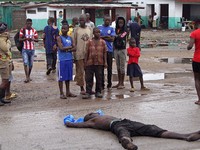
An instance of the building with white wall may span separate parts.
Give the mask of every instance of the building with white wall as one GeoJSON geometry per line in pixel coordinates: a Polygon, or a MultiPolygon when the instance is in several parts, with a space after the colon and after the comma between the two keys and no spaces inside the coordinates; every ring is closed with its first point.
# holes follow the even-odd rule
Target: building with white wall
{"type": "Polygon", "coordinates": [[[54,2],[56,3],[51,3],[31,4],[23,6],[23,7],[26,11],[26,18],[31,18],[33,21],[33,27],[37,30],[43,30],[46,25],[47,25],[47,21],[49,17],[52,17],[56,19],[58,27],[60,26],[58,21],[59,19],[58,15],[61,10],[63,13],[63,17],[60,19],[67,19],[68,22],[71,23],[73,17],[78,17],[82,14],[85,13],[90,13],[91,20],[95,23],[96,26],[103,23],[103,18],[105,14],[109,14],[112,18],[112,20],[115,20],[115,15],[118,14],[121,16],[125,17],[127,19],[131,17],[131,9],[135,6],[131,4],[133,3],[105,3],[84,3],[86,4],[60,2],[58,3],[54,2]]]}
{"type": "MultiPolygon", "coordinates": [[[[138,10],[143,20],[143,23],[146,27],[148,24],[148,16],[153,14],[155,12],[158,14],[159,18],[159,24],[162,26],[170,29],[179,28],[181,27],[180,20],[180,18],[184,17],[185,19],[190,20],[194,20],[198,18],[200,18],[200,12],[199,14],[200,6],[200,0],[117,0],[120,2],[131,2],[136,5],[144,7],[144,9],[138,10]]],[[[131,14],[132,18],[135,17],[135,9],[132,9],[131,14]]]]}

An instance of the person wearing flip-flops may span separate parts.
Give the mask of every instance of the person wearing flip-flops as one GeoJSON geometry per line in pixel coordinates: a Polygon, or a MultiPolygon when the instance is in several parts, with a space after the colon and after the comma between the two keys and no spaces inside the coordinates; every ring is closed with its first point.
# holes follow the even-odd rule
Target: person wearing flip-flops
{"type": "Polygon", "coordinates": [[[24,81],[24,83],[28,83],[33,80],[30,77],[33,66],[34,57],[35,53],[35,48],[34,43],[37,42],[38,42],[38,34],[36,30],[32,27],[32,19],[26,19],[26,23],[25,27],[21,28],[19,36],[19,41],[23,41],[22,58],[23,58],[24,70],[26,78],[24,81]]]}
{"type": "Polygon", "coordinates": [[[194,55],[192,61],[192,66],[194,74],[195,87],[197,92],[198,99],[195,103],[195,104],[200,105],[200,21],[199,19],[195,21],[195,29],[197,29],[193,31],[190,35],[190,41],[188,47],[187,45],[187,50],[191,50],[194,44],[195,44],[195,48],[194,55]]]}
{"type": "Polygon", "coordinates": [[[69,36],[67,34],[69,30],[69,25],[63,25],[61,29],[62,31],[62,35],[58,37],[57,36],[58,52],[58,82],[60,93],[60,98],[63,99],[67,99],[67,97],[76,97],[76,95],[72,94],[70,91],[70,81],[72,80],[73,74],[73,57],[72,52],[75,51],[75,46],[74,46],[72,38],[69,36]],[[66,88],[66,95],[64,94],[63,89],[63,82],[65,82],[66,88]]]}
{"type": "Polygon", "coordinates": [[[137,46],[136,48],[136,40],[133,38],[131,38],[129,42],[129,48],[127,50],[127,54],[129,57],[127,69],[127,74],[129,77],[130,82],[131,86],[130,92],[134,92],[135,90],[133,83],[133,78],[135,77],[139,77],[140,82],[141,86],[141,90],[149,90],[148,88],[144,86],[143,78],[143,74],[139,65],[138,64],[139,59],[140,55],[140,50],[137,46]]]}

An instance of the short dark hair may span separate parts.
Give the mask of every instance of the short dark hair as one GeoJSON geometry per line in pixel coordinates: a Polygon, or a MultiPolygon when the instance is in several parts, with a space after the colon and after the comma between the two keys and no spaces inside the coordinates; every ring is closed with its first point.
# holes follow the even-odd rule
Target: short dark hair
{"type": "Polygon", "coordinates": [[[94,28],[93,29],[93,34],[95,30],[101,30],[97,27],[96,27],[94,28]]]}
{"type": "Polygon", "coordinates": [[[26,22],[32,22],[32,19],[28,18],[27,20],[26,18],[26,22]]]}
{"type": "Polygon", "coordinates": [[[68,21],[64,19],[64,21],[63,19],[61,23],[64,24],[64,23],[68,24],[68,21]]]}
{"type": "Polygon", "coordinates": [[[48,20],[49,22],[54,23],[55,21],[56,20],[52,17],[51,16],[48,20]]]}

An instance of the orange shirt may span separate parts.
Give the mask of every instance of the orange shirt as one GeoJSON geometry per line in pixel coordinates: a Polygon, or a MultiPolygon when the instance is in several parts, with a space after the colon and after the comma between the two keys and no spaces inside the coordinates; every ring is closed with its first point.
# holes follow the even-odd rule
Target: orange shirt
{"type": "Polygon", "coordinates": [[[133,47],[129,47],[127,50],[127,54],[129,57],[128,64],[134,63],[138,64],[139,59],[140,55],[140,49],[138,47],[134,47],[133,49],[133,47]]]}
{"type": "Polygon", "coordinates": [[[198,29],[194,31],[190,34],[190,37],[194,39],[195,41],[195,49],[193,59],[193,61],[198,62],[200,62],[200,29],[198,29]]]}

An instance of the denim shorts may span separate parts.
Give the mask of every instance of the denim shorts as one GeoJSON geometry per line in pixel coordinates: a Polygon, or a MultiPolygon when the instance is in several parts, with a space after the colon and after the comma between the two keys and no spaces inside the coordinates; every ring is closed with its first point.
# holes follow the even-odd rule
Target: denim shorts
{"type": "Polygon", "coordinates": [[[23,61],[24,65],[26,65],[30,67],[34,66],[33,65],[34,58],[35,50],[31,50],[23,49],[22,52],[23,61]]]}

